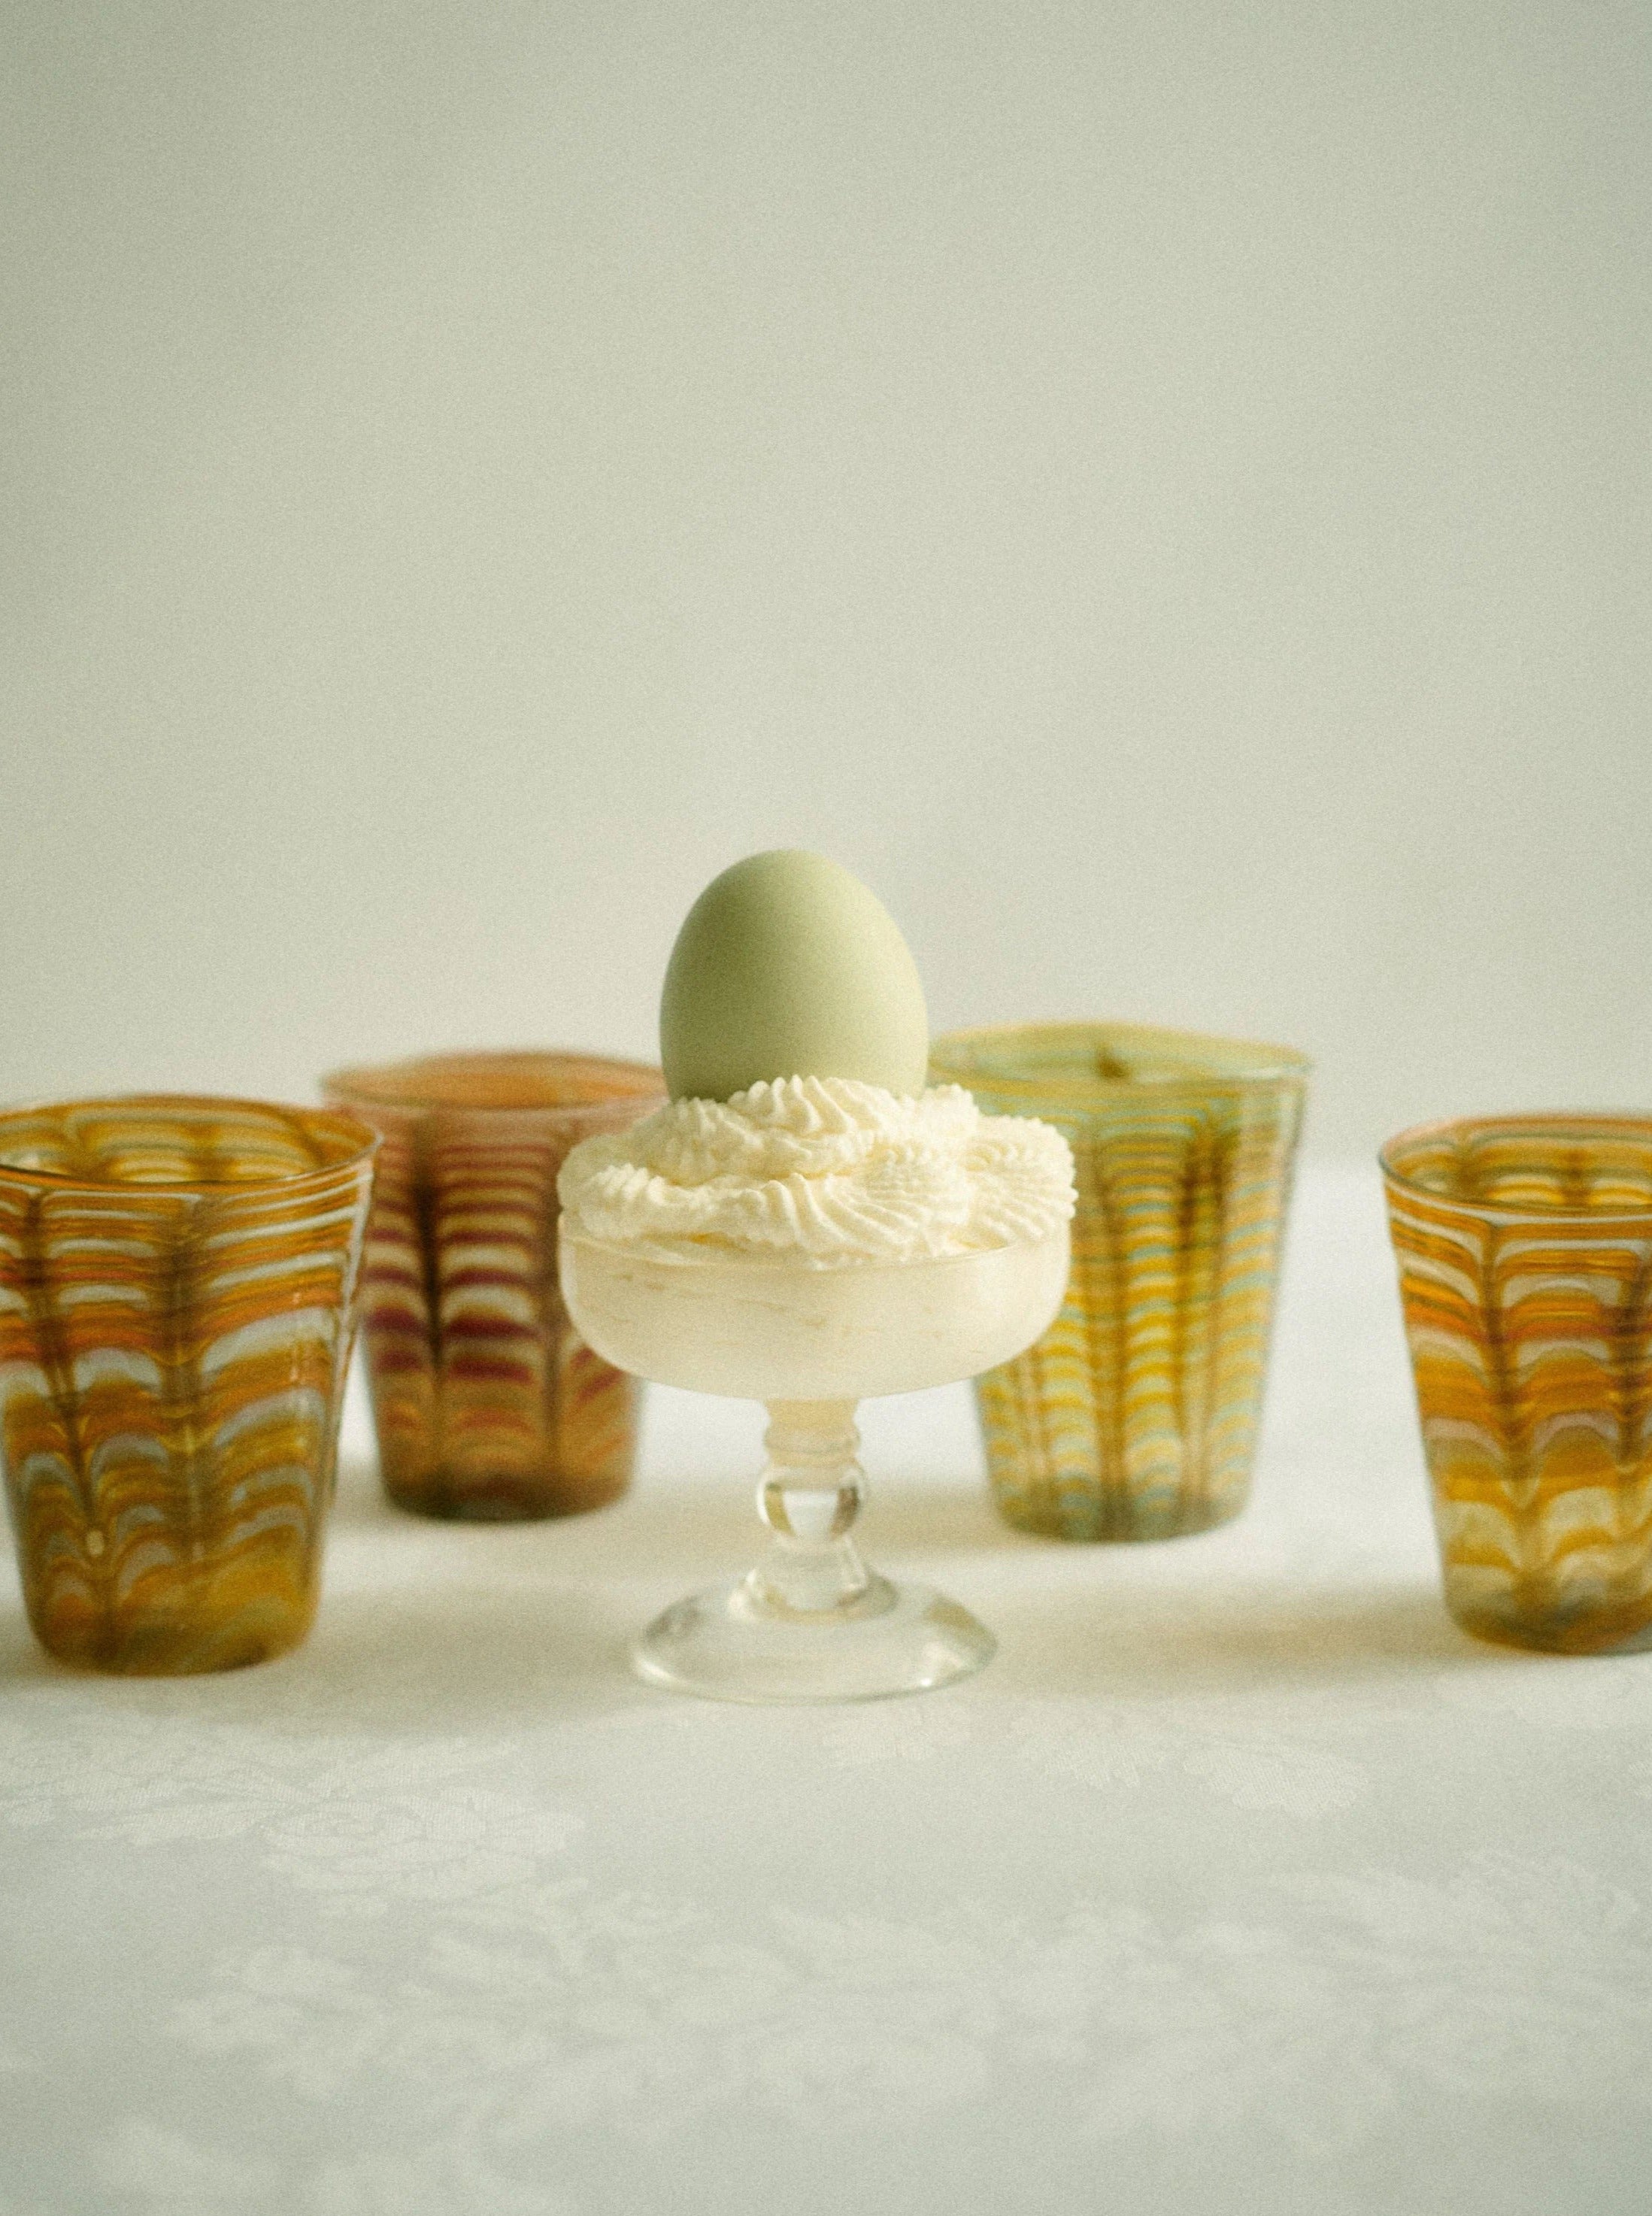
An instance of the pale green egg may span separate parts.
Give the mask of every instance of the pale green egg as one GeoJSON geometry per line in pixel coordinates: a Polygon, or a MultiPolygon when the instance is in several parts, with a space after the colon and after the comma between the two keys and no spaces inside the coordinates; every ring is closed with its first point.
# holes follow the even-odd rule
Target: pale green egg
{"type": "Polygon", "coordinates": [[[777,850],[748,857],[721,874],[699,896],[681,928],[667,968],[660,1012],[661,1059],[672,1097],[724,1099],[756,1082],[794,1076],[857,1079],[903,1095],[922,1092],[927,1077],[928,1024],[922,989],[914,961],[893,919],[867,888],[840,865],[807,850],[777,850]]]}

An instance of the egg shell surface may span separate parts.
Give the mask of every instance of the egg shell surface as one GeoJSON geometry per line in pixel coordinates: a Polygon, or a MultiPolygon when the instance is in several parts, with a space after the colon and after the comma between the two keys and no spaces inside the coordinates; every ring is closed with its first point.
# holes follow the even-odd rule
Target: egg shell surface
{"type": "Polygon", "coordinates": [[[895,921],[867,887],[835,861],[805,850],[785,849],[749,856],[714,878],[692,906],[675,941],[664,979],[660,1013],[661,1058],[671,1097],[726,1100],[755,1083],[795,1076],[859,1080],[903,1095],[921,1093],[927,1081],[928,1029],[922,989],[914,960],[895,921]]]}

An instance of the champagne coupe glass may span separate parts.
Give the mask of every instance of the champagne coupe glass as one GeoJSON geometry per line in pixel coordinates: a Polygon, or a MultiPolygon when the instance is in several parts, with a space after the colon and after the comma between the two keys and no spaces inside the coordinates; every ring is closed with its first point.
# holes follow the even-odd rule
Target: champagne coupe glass
{"type": "Polygon", "coordinates": [[[764,1556],[749,1573],[675,1602],[649,1626],[632,1649],[635,1669],[649,1682],[704,1696],[751,1702],[811,1702],[875,1698],[934,1688],[979,1670],[995,1653],[994,1639],[964,1608],[925,1585],[897,1587],[865,1566],[851,1535],[866,1493],[853,1414],[859,1400],[959,1381],[1012,1357],[1047,1328],[1067,1289],[1070,1240],[1064,1222],[1037,1240],[940,1258],[818,1270],[781,1263],[653,1258],[570,1232],[564,1221],[560,1244],[561,1286],[569,1311],[586,1342],[611,1363],[663,1384],[767,1403],[768,1462],[757,1483],[757,1509],[770,1534],[764,1556]]]}

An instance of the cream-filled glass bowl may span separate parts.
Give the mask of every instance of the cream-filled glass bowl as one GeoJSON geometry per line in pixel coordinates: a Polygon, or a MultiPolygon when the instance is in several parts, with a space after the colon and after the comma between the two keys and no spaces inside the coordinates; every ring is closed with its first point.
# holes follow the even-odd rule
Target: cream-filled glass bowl
{"type": "Polygon", "coordinates": [[[866,1567],[850,1534],[865,1495],[854,1415],[859,1400],[954,1382],[1012,1357],[1045,1330],[1061,1305],[1069,1276],[1069,1232],[1063,1221],[1036,1240],[940,1257],[824,1269],[744,1259],[658,1259],[563,1230],[559,1258],[563,1296],[578,1330],[606,1360],[658,1382],[767,1404],[769,1462],[758,1483],[758,1507],[771,1536],[765,1556],[750,1573],[675,1604],[645,1630],[633,1652],[636,1666],[650,1681],[712,1696],[761,1702],[864,1699],[930,1689],[978,1670],[996,1651],[992,1637],[965,1609],[924,1585],[897,1586],[866,1567]]]}

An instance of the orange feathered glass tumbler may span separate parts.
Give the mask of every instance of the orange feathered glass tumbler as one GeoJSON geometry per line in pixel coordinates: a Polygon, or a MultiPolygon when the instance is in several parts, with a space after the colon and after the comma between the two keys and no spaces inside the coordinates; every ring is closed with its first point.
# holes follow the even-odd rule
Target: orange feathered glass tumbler
{"type": "Polygon", "coordinates": [[[377,1140],[371,1128],[347,1113],[188,1096],[145,1096],[0,1111],[0,1447],[30,1622],[44,1646],[61,1659],[122,1674],[180,1674],[236,1667],[279,1653],[303,1640],[314,1616],[377,1140]]]}
{"type": "Polygon", "coordinates": [[[1380,1152],[1449,1609],[1465,1630],[1491,1640],[1561,1652],[1587,1653],[1652,1644],[1652,1117],[1561,1113],[1456,1121],[1416,1128],[1393,1139],[1380,1152]]]}

